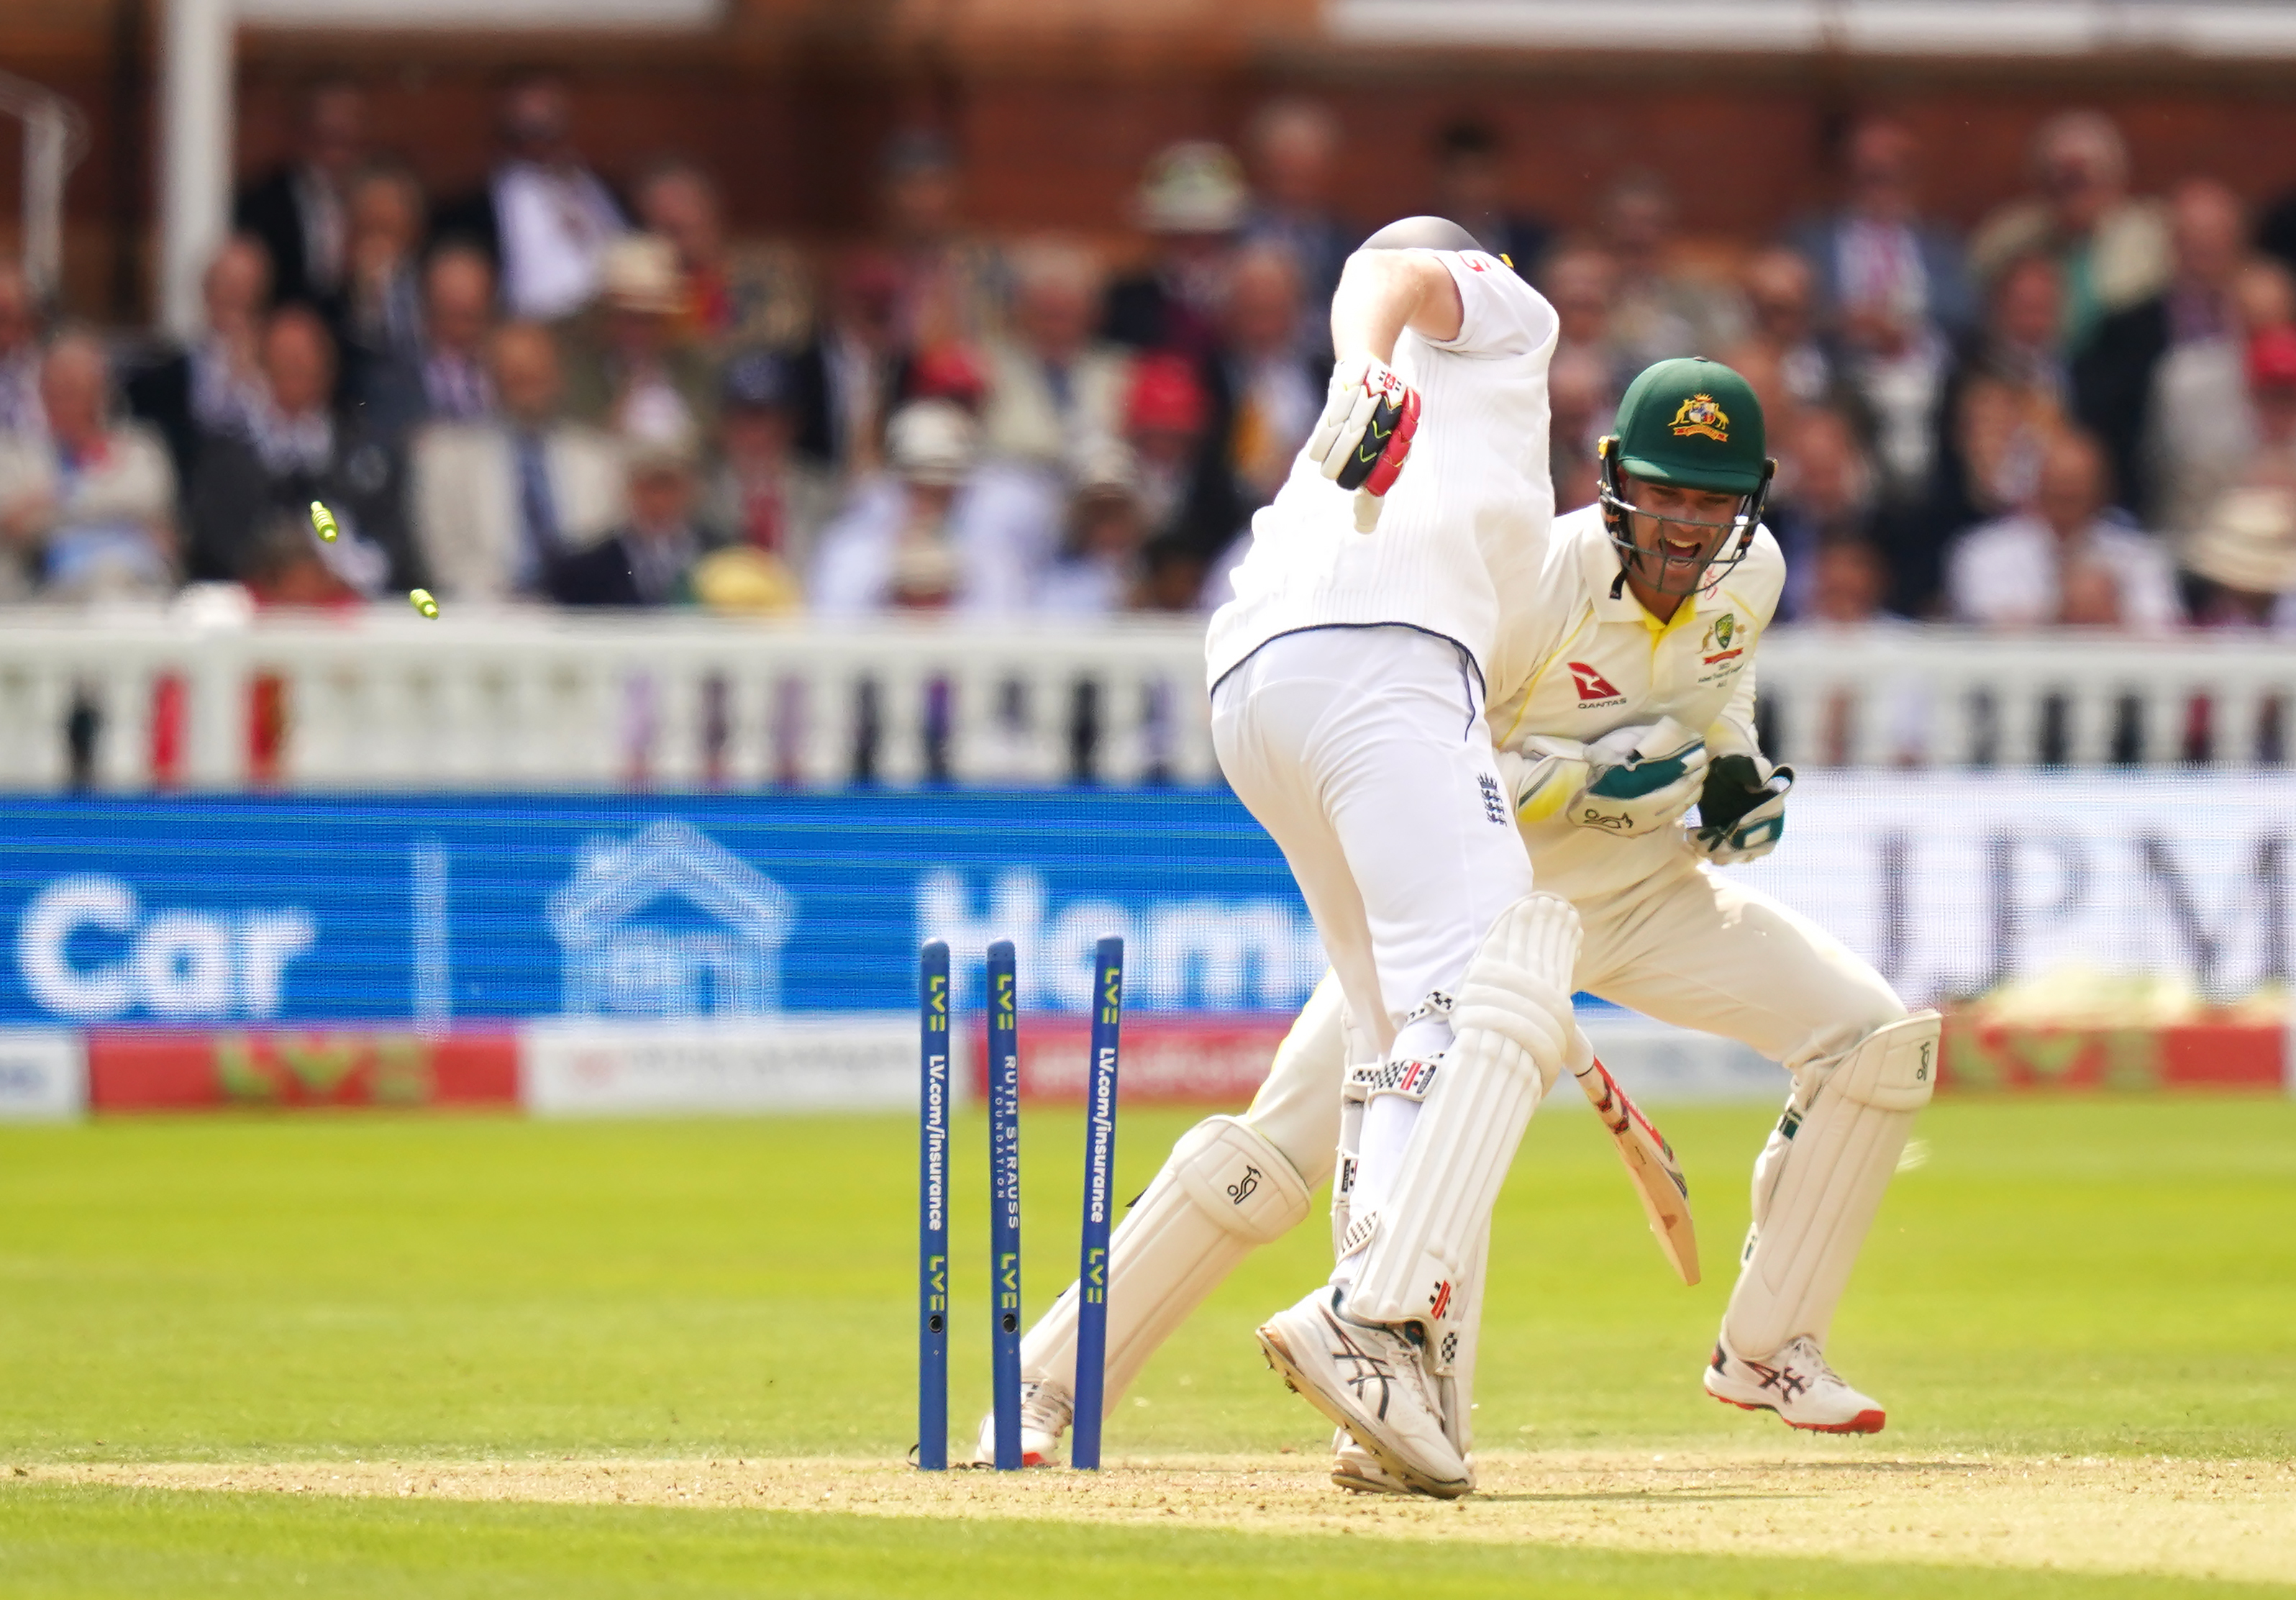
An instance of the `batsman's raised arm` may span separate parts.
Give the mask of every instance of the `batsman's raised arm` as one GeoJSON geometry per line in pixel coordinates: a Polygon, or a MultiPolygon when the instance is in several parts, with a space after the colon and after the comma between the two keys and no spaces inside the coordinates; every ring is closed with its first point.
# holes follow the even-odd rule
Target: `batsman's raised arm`
{"type": "Polygon", "coordinates": [[[1357,531],[1370,532],[1378,523],[1382,501],[1399,476],[1420,428],[1423,395],[1423,378],[1396,354],[1406,332],[1429,350],[1529,355],[1545,340],[1545,304],[1526,290],[1503,314],[1477,316],[1464,284],[1476,284],[1475,300],[1494,300],[1482,285],[1513,281],[1511,272],[1488,276],[1497,262],[1476,250],[1464,252],[1441,219],[1414,217],[1382,229],[1349,258],[1333,299],[1331,320],[1335,361],[1325,408],[1303,452],[1324,477],[1354,494],[1352,514],[1357,531]]]}
{"type": "Polygon", "coordinates": [[[1464,316],[1464,301],[1451,274],[1432,254],[1383,249],[1357,250],[1347,261],[1331,308],[1332,344],[1342,365],[1366,357],[1391,363],[1397,339],[1406,328],[1431,341],[1447,342],[1459,338],[1464,316]]]}
{"type": "Polygon", "coordinates": [[[1379,230],[1349,259],[1333,304],[1336,361],[1324,412],[1274,502],[1254,515],[1250,552],[1233,577],[1236,599],[1214,616],[1207,640],[1208,682],[1214,685],[1269,639],[1310,628],[1399,625],[1457,644],[1486,680],[1501,623],[1530,602],[1554,505],[1547,463],[1547,366],[1560,327],[1554,308],[1462,229],[1439,218],[1411,217],[1379,230]]]}
{"type": "Polygon", "coordinates": [[[1353,494],[1352,516],[1357,532],[1370,532],[1376,525],[1382,498],[1397,481],[1419,430],[1423,403],[1420,392],[1392,366],[1398,341],[1406,330],[1431,342],[1457,340],[1465,318],[1464,302],[1449,269],[1431,252],[1367,247],[1350,257],[1333,299],[1332,324],[1336,358],[1324,411],[1304,450],[1326,478],[1353,494]]]}

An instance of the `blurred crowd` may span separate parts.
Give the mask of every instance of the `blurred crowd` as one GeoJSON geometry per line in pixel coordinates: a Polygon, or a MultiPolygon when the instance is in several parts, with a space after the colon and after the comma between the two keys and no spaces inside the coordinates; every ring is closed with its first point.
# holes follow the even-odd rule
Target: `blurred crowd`
{"type": "MultiPolygon", "coordinates": [[[[295,158],[237,194],[234,231],[204,275],[204,327],[182,345],[47,324],[19,272],[0,264],[0,601],[161,595],[187,582],[239,583],[263,603],[340,604],[422,585],[444,601],[861,616],[933,608],[1001,616],[1199,611],[1219,602],[1254,509],[1271,498],[1320,409],[1331,356],[1324,312],[1346,254],[1382,218],[1342,213],[1336,121],[1304,99],[1261,107],[1235,152],[1204,141],[1158,152],[1129,200],[1142,251],[1112,260],[1074,240],[996,237],[967,224],[958,152],[931,130],[901,133],[879,155],[874,236],[830,251],[730,238],[712,174],[666,155],[618,190],[593,169],[562,82],[537,75],[504,89],[496,164],[477,193],[436,194],[377,137],[357,86],[322,82],[305,96],[295,158]],[[312,500],[332,509],[343,537],[323,545],[309,529],[312,500]]],[[[1562,508],[1594,498],[1594,444],[1632,373],[1661,357],[1702,353],[1737,365],[1761,393],[1780,469],[1768,521],[1789,556],[1788,619],[1939,619],[1989,627],[2296,628],[2296,202],[2260,217],[2208,175],[2134,193],[2122,133],[2103,114],[2074,111],[2043,123],[2026,153],[2030,190],[1964,237],[1923,211],[1918,138],[1885,115],[1854,120],[1840,137],[1833,204],[1751,249],[1684,237],[1665,183],[1645,172],[1614,178],[1588,231],[1566,232],[1509,202],[1518,168],[1540,158],[1471,120],[1441,129],[1427,152],[1426,209],[1461,222],[1545,292],[1560,313],[1551,459],[1562,508]]]]}

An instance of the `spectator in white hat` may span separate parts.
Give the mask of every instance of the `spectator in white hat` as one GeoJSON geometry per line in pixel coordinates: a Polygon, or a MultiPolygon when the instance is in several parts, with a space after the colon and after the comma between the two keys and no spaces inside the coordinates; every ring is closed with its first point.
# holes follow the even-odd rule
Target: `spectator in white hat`
{"type": "Polygon", "coordinates": [[[793,349],[805,339],[813,313],[810,285],[801,253],[788,242],[748,242],[737,246],[728,240],[719,187],[701,166],[673,157],[656,162],[641,176],[636,189],[636,204],[644,230],[669,240],[676,252],[686,293],[682,331],[692,337],[735,348],[793,349]]]}
{"type": "Polygon", "coordinates": [[[1122,611],[1134,607],[1147,526],[1140,473],[1131,448],[1120,440],[1104,438],[1087,446],[1078,456],[1060,546],[1038,578],[1036,604],[1040,613],[1068,618],[1088,618],[1122,611]]]}
{"type": "Polygon", "coordinates": [[[2296,633],[2296,483],[2256,482],[2236,486],[2219,497],[2190,542],[2185,568],[2206,585],[2195,615],[2201,627],[2236,629],[2267,628],[2279,633],[2296,633]]]}
{"type": "Polygon", "coordinates": [[[1030,571],[1054,543],[1061,500],[1037,473],[980,469],[975,425],[962,407],[948,400],[912,401],[894,413],[886,428],[886,470],[857,488],[847,510],[824,532],[808,587],[818,612],[837,617],[901,611],[960,610],[978,614],[1011,614],[1026,607],[1030,571]]]}
{"type": "Polygon", "coordinates": [[[1194,140],[1168,146],[1152,160],[1134,201],[1134,221],[1155,241],[1156,255],[1143,272],[1120,279],[1110,288],[1104,333],[1114,341],[1140,349],[1172,350],[1199,359],[1209,356],[1218,343],[1220,310],[1233,246],[1248,217],[1250,198],[1241,168],[1225,145],[1194,140]]]}
{"type": "Polygon", "coordinates": [[[676,248],[658,234],[630,234],[614,240],[603,253],[599,299],[568,339],[568,407],[572,415],[631,439],[700,438],[715,423],[715,379],[709,358],[682,337],[680,324],[685,307],[685,288],[676,248]]]}
{"type": "Polygon", "coordinates": [[[2264,627],[2296,631],[2296,328],[2266,328],[2249,341],[2244,365],[2254,417],[2252,447],[2246,459],[2218,474],[2217,490],[2186,540],[2183,565],[2202,582],[2196,619],[2204,626],[2239,628],[2264,627]]]}

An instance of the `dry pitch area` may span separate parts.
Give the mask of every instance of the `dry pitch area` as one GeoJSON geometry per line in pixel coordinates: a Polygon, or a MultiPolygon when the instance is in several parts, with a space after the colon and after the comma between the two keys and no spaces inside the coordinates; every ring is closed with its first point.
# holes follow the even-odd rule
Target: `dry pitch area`
{"type": "Polygon", "coordinates": [[[1114,1461],[1098,1475],[1056,1471],[931,1473],[849,1461],[599,1460],[37,1466],[14,1470],[36,1481],[154,1489],[575,1505],[622,1504],[914,1517],[1231,1529],[1250,1532],[1580,1546],[1643,1553],[1753,1555],[2279,1582],[2296,1575],[2296,1462],[2000,1456],[1896,1457],[1844,1446],[1776,1452],[1499,1453],[1482,1458],[1479,1494],[1457,1504],[1346,1494],[1332,1488],[1314,1459],[1293,1454],[1114,1461]]]}

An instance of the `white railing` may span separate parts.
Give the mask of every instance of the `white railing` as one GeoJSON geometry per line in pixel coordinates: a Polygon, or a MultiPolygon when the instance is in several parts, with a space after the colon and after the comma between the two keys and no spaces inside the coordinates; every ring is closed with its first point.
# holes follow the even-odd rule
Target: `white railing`
{"type": "Polygon", "coordinates": [[[827,787],[854,781],[1052,784],[1085,773],[1109,784],[1213,782],[1199,627],[1112,624],[1080,628],[746,624],[695,618],[596,619],[547,612],[451,611],[433,622],[396,607],[342,615],[242,619],[186,615],[101,619],[30,611],[0,611],[0,784],[12,789],[285,786],[304,789],[523,789],[827,787]]]}
{"type": "MultiPolygon", "coordinates": [[[[1202,677],[1200,624],[1126,620],[1078,628],[1005,624],[756,624],[684,617],[635,619],[454,610],[434,622],[398,611],[250,619],[183,607],[163,616],[0,611],[0,786],[19,791],[188,789],[414,790],[828,787],[846,784],[1216,783],[1202,677]]],[[[1778,629],[1760,651],[1765,726],[1775,753],[1807,765],[2172,764],[2196,754],[2231,764],[2278,760],[2296,706],[2296,646],[2210,636],[2152,643],[2064,634],[2018,641],[1903,627],[1837,631],[1778,629]]]]}
{"type": "Polygon", "coordinates": [[[2296,707],[2296,642],[2223,633],[2146,640],[2110,633],[2063,631],[2018,637],[1900,624],[1861,628],[1778,628],[1762,643],[1759,670],[1766,743],[1779,757],[1814,766],[2168,766],[2196,759],[2224,765],[2278,764],[2287,759],[2296,707]]]}

